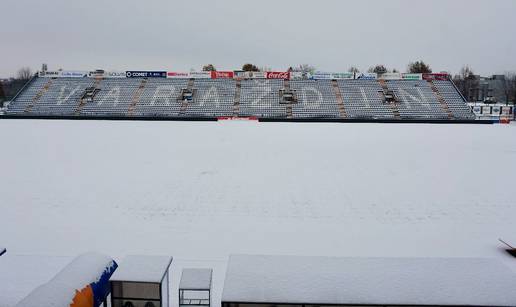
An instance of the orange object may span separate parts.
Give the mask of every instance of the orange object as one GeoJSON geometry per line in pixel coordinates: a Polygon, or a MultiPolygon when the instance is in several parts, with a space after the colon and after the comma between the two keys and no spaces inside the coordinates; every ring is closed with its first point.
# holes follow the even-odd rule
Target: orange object
{"type": "Polygon", "coordinates": [[[90,285],[88,285],[80,291],[76,291],[74,298],[71,304],[70,303],[70,307],[93,307],[94,305],[94,298],[93,291],[90,285]]]}

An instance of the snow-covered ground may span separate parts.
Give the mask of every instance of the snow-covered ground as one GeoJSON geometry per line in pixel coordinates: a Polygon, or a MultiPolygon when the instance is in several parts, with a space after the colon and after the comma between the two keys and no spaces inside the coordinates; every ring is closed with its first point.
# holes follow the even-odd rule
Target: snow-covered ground
{"type": "Polygon", "coordinates": [[[129,254],[172,255],[172,304],[177,305],[177,287],[181,267],[214,267],[214,302],[219,301],[228,254],[246,254],[408,257],[496,257],[510,265],[516,265],[516,261],[505,255],[496,239],[503,237],[516,244],[514,221],[516,214],[516,125],[336,124],[308,124],[229,122],[222,123],[176,122],[0,120],[2,174],[0,178],[0,243],[9,250],[0,260],[0,307],[12,306],[32,289],[50,278],[74,256],[87,251],[95,251],[111,255],[117,259],[129,254]]]}

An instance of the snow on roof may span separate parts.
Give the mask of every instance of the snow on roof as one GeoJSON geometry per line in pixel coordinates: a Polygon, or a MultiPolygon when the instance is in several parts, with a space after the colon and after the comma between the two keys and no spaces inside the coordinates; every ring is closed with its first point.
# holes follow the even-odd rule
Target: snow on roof
{"type": "Polygon", "coordinates": [[[271,303],[378,305],[461,305],[484,306],[513,306],[516,301],[516,293],[514,289],[516,282],[516,275],[503,265],[494,260],[486,258],[343,258],[321,257],[232,255],[229,260],[222,298],[223,302],[271,303]]]}
{"type": "Polygon", "coordinates": [[[34,290],[18,303],[15,307],[54,306],[67,306],[71,304],[77,290],[81,290],[88,285],[98,280],[98,279],[107,268],[114,264],[110,257],[96,253],[86,253],[75,258],[71,263],[66,266],[53,278],[48,282],[40,286],[34,290]]]}
{"type": "Polygon", "coordinates": [[[119,267],[112,276],[110,280],[113,281],[123,281],[146,282],[160,283],[168,270],[173,258],[170,256],[153,256],[131,255],[126,257],[119,263],[119,267]]]}
{"type": "Polygon", "coordinates": [[[212,274],[212,269],[185,268],[183,269],[179,286],[179,289],[192,290],[198,290],[205,289],[207,290],[211,288],[212,274]]]}

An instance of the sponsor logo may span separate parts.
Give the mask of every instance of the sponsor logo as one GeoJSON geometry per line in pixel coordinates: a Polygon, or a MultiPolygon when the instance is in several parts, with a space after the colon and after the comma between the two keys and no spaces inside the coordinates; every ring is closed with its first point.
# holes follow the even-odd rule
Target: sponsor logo
{"type": "Polygon", "coordinates": [[[402,79],[407,80],[422,80],[422,74],[417,74],[405,73],[403,74],[402,75],[402,79]]]}
{"type": "Polygon", "coordinates": [[[266,79],[290,79],[290,72],[266,72],[265,75],[266,79]]]}
{"type": "Polygon", "coordinates": [[[214,79],[230,79],[234,78],[234,72],[232,71],[212,71],[211,74],[211,78],[214,79]]]}
{"type": "Polygon", "coordinates": [[[105,72],[104,76],[110,78],[124,78],[126,77],[126,73],[124,72],[105,72]]]}
{"type": "Polygon", "coordinates": [[[266,73],[264,72],[246,72],[246,77],[252,79],[262,79],[266,78],[266,73]]]}
{"type": "Polygon", "coordinates": [[[189,78],[190,76],[191,75],[187,72],[168,72],[167,75],[168,78],[189,78]]]}
{"type": "Polygon", "coordinates": [[[373,80],[377,79],[377,74],[375,73],[360,73],[356,78],[356,79],[369,80],[373,80]]]}
{"type": "Polygon", "coordinates": [[[60,72],[58,71],[48,71],[44,72],[40,72],[39,75],[41,77],[56,77],[60,76],[60,72]]]}
{"type": "Polygon", "coordinates": [[[424,80],[431,81],[433,80],[446,81],[448,80],[448,74],[444,73],[441,73],[437,74],[423,74],[422,77],[424,80]]]}
{"type": "Polygon", "coordinates": [[[389,80],[398,80],[402,79],[402,74],[400,73],[385,73],[380,76],[380,79],[389,80]]]}
{"type": "Polygon", "coordinates": [[[190,78],[194,78],[198,79],[205,78],[211,78],[211,72],[207,71],[203,71],[199,72],[190,72],[189,75],[190,78]]]}
{"type": "Polygon", "coordinates": [[[70,77],[75,78],[82,77],[86,77],[88,73],[83,71],[62,71],[60,75],[62,77],[70,77]]]}
{"type": "Polygon", "coordinates": [[[126,77],[131,78],[145,77],[148,78],[165,78],[167,75],[167,73],[163,71],[126,71],[126,77]]]}

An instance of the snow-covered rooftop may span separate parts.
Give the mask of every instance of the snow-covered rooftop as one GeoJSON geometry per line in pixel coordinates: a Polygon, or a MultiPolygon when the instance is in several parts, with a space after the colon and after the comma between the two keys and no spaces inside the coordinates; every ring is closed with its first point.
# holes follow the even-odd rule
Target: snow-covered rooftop
{"type": "Polygon", "coordinates": [[[110,280],[113,281],[123,281],[146,282],[160,283],[166,274],[173,259],[171,256],[154,256],[132,255],[126,257],[119,263],[119,267],[112,276],[110,280]]]}
{"type": "Polygon", "coordinates": [[[507,267],[492,259],[470,258],[354,258],[234,255],[230,257],[221,301],[223,302],[317,304],[374,305],[429,305],[514,306],[516,299],[514,288],[516,284],[516,274],[507,267]]]}
{"type": "Polygon", "coordinates": [[[96,253],[87,253],[77,257],[69,264],[58,273],[48,282],[40,286],[35,289],[18,303],[15,307],[54,306],[69,306],[77,292],[75,291],[80,291],[91,283],[98,281],[102,274],[107,268],[111,268],[114,264],[110,257],[96,253]]]}
{"type": "Polygon", "coordinates": [[[182,272],[179,289],[190,290],[207,290],[211,289],[212,273],[212,269],[189,268],[185,268],[182,272]]]}

